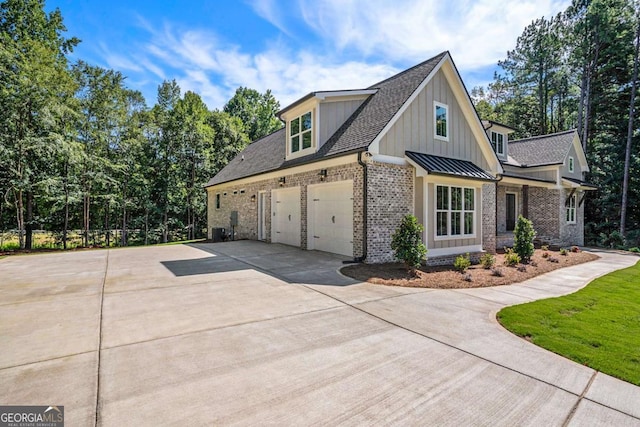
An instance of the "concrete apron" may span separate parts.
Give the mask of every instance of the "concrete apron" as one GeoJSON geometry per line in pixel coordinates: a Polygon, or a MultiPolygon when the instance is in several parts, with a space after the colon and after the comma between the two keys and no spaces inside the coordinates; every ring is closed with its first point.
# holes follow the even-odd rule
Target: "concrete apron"
{"type": "Polygon", "coordinates": [[[187,423],[198,424],[417,424],[640,425],[640,389],[554,355],[508,333],[495,322],[495,313],[504,306],[572,292],[598,275],[633,264],[638,258],[604,252],[598,261],[553,272],[517,285],[471,290],[433,290],[398,288],[357,283],[336,273],[344,258],[332,255],[257,242],[242,241],[219,244],[180,245],[16,257],[0,260],[0,349],[0,404],[65,405],[67,425],[115,425],[187,423]]]}

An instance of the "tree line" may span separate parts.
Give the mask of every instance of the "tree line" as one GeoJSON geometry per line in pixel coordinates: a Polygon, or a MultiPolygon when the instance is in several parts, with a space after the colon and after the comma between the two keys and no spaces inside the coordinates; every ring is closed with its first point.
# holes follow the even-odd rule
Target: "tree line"
{"type": "Polygon", "coordinates": [[[0,231],[10,228],[18,229],[20,248],[32,249],[34,228],[55,231],[62,247],[67,248],[69,230],[82,229],[83,246],[94,244],[96,232],[102,235],[100,241],[107,245],[128,245],[130,241],[128,230],[138,230],[135,242],[144,244],[203,237],[206,226],[206,197],[202,186],[251,141],[272,132],[282,125],[275,115],[280,106],[269,90],[262,93],[240,86],[222,110],[209,110],[199,95],[189,91],[183,93],[175,80],[165,81],[159,86],[155,104],[149,108],[141,92],[127,88],[125,76],[117,71],[95,66],[81,60],[71,64],[68,57],[80,40],[65,36],[66,30],[60,10],[45,13],[43,0],[8,0],[0,3],[0,166],[0,231]],[[113,229],[121,230],[118,241],[114,243],[113,229]]]}
{"type": "Polygon", "coordinates": [[[586,180],[600,187],[596,193],[589,193],[586,203],[586,243],[617,246],[640,246],[640,154],[638,149],[640,141],[640,127],[637,120],[638,102],[638,52],[640,32],[640,5],[637,0],[573,0],[566,10],[552,17],[535,19],[519,36],[515,48],[507,53],[506,58],[498,63],[500,71],[495,73],[493,81],[486,87],[475,87],[471,94],[480,116],[517,127],[516,138],[540,135],[576,128],[581,137],[590,167],[586,180]]]}

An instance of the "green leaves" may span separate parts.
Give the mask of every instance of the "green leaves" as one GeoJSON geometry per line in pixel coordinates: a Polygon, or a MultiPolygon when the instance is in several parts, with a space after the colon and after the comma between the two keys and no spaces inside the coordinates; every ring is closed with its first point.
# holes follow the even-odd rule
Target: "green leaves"
{"type": "Polygon", "coordinates": [[[536,234],[531,221],[525,218],[521,215],[519,215],[514,231],[514,252],[519,255],[521,262],[525,263],[529,261],[534,252],[534,246],[533,241],[536,234]]]}
{"type": "Polygon", "coordinates": [[[416,217],[412,215],[406,215],[403,219],[401,224],[392,236],[391,248],[394,252],[394,256],[399,260],[404,262],[407,267],[412,270],[420,266],[426,255],[427,251],[426,246],[422,243],[421,234],[424,230],[423,226],[419,224],[416,217]]]}

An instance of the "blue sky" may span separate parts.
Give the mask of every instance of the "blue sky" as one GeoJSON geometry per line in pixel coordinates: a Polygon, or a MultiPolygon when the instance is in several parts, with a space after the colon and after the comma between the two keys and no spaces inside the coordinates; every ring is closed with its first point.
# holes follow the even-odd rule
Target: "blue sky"
{"type": "Polygon", "coordinates": [[[515,44],[524,27],[537,17],[554,15],[568,7],[569,0],[243,0],[210,1],[90,0],[47,0],[46,9],[61,9],[69,35],[82,39],[71,60],[82,59],[92,64],[121,71],[127,78],[128,87],[142,91],[149,106],[155,103],[157,86],[165,79],[176,79],[183,91],[190,90],[200,94],[210,108],[221,108],[239,86],[246,86],[262,91],[270,88],[283,107],[311,91],[366,87],[445,50],[450,51],[468,89],[490,82],[497,64],[515,44]]]}

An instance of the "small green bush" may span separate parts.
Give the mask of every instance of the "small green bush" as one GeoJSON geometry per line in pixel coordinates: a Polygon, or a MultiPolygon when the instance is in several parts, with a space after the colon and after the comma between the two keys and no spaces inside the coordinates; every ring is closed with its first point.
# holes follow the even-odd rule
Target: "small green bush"
{"type": "Polygon", "coordinates": [[[640,248],[636,247],[633,247],[628,250],[631,252],[636,253],[640,253],[640,248]]]}
{"type": "Polygon", "coordinates": [[[491,269],[495,264],[495,258],[492,254],[487,252],[480,258],[480,262],[484,269],[491,269]]]}
{"type": "Polygon", "coordinates": [[[427,250],[421,239],[421,234],[425,228],[419,224],[416,217],[412,215],[406,215],[403,219],[401,224],[392,236],[391,248],[394,252],[395,258],[403,262],[411,272],[419,267],[426,256],[427,250]]]}
{"type": "Polygon", "coordinates": [[[514,251],[519,255],[521,262],[528,262],[533,254],[534,252],[534,246],[533,241],[536,235],[536,234],[531,221],[520,215],[516,223],[514,231],[514,251]]]}
{"type": "Polygon", "coordinates": [[[549,249],[549,246],[547,245],[542,245],[541,248],[541,250],[546,251],[550,250],[549,249]]]}
{"type": "Polygon", "coordinates": [[[561,248],[559,252],[560,254],[560,255],[564,256],[568,256],[569,251],[565,248],[561,248]]]}
{"type": "Polygon", "coordinates": [[[618,248],[623,248],[626,244],[625,238],[619,231],[615,230],[608,235],[604,233],[600,233],[600,237],[599,242],[600,246],[604,247],[617,249],[618,248]]]}
{"type": "Polygon", "coordinates": [[[514,266],[520,263],[521,259],[520,255],[515,252],[512,248],[506,248],[505,251],[505,257],[504,264],[508,266],[514,266]]]}
{"type": "Polygon", "coordinates": [[[461,273],[464,273],[471,265],[469,254],[464,255],[457,256],[454,262],[454,268],[461,273]]]}

